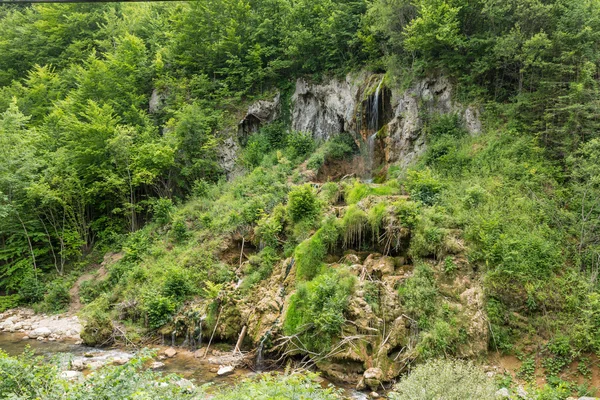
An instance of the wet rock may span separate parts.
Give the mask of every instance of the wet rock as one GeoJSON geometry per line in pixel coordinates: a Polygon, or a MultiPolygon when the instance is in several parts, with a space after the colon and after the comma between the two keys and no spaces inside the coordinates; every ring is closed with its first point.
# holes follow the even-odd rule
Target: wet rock
{"type": "Polygon", "coordinates": [[[175,386],[176,385],[185,391],[183,392],[190,393],[195,389],[195,385],[189,380],[183,378],[175,382],[175,386]]]}
{"type": "Polygon", "coordinates": [[[235,368],[234,366],[222,366],[218,369],[217,374],[219,376],[226,376],[231,374],[234,372],[235,368]]]}
{"type": "Polygon", "coordinates": [[[169,358],[174,358],[178,351],[173,348],[169,348],[164,351],[164,355],[169,358]]]}
{"type": "Polygon", "coordinates": [[[162,362],[158,361],[151,363],[150,367],[152,370],[156,370],[161,368],[164,367],[165,364],[162,362]]]}
{"type": "Polygon", "coordinates": [[[40,338],[39,337],[45,338],[49,336],[52,332],[49,328],[45,327],[38,327],[40,328],[36,328],[32,333],[32,336],[40,338]]]}
{"type": "Polygon", "coordinates": [[[379,368],[369,368],[364,372],[363,376],[365,384],[371,388],[371,389],[375,389],[376,388],[381,384],[381,380],[383,379],[383,371],[379,368]]]}
{"type": "Polygon", "coordinates": [[[204,355],[205,351],[206,350],[201,348],[201,349],[196,350],[193,354],[194,358],[202,358],[204,355]]]}
{"type": "Polygon", "coordinates": [[[71,381],[74,381],[79,379],[84,376],[83,375],[80,371],[64,371],[60,373],[61,378],[71,381]]]}
{"type": "Polygon", "coordinates": [[[127,359],[118,357],[113,359],[113,364],[119,366],[119,365],[123,365],[127,363],[128,361],[127,359]]]}
{"type": "Polygon", "coordinates": [[[36,340],[40,341],[44,341],[46,339],[42,336],[40,336],[36,338],[38,339],[36,340]]]}
{"type": "Polygon", "coordinates": [[[85,369],[85,365],[83,361],[78,359],[71,361],[71,368],[75,371],[82,371],[85,369]]]}

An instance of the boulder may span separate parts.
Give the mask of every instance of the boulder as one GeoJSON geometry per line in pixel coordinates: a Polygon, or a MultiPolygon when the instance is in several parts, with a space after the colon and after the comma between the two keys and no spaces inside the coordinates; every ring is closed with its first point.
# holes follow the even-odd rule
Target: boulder
{"type": "Polygon", "coordinates": [[[152,370],[156,370],[162,368],[165,364],[162,362],[156,361],[151,364],[150,367],[152,370]]]}
{"type": "Polygon", "coordinates": [[[217,375],[220,376],[224,376],[232,374],[234,372],[235,368],[235,367],[230,365],[228,366],[220,366],[220,367],[217,372],[217,375]]]}
{"type": "Polygon", "coordinates": [[[85,369],[85,365],[83,361],[78,359],[71,361],[71,368],[75,371],[82,371],[85,369]]]}
{"type": "Polygon", "coordinates": [[[51,335],[53,333],[52,332],[49,328],[45,327],[38,327],[40,328],[36,328],[31,334],[31,336],[36,337],[39,339],[39,337],[45,338],[51,335]]]}
{"type": "Polygon", "coordinates": [[[83,375],[82,372],[78,371],[74,371],[68,370],[70,371],[64,371],[60,373],[61,378],[65,379],[69,381],[74,381],[79,379],[84,376],[83,375]]]}
{"type": "Polygon", "coordinates": [[[177,353],[177,352],[178,351],[171,347],[172,348],[169,348],[164,351],[164,355],[169,358],[173,358],[177,353]]]}
{"type": "Polygon", "coordinates": [[[383,378],[383,371],[379,368],[369,368],[364,372],[363,376],[365,384],[371,388],[371,389],[375,389],[381,385],[381,381],[383,378]]]}

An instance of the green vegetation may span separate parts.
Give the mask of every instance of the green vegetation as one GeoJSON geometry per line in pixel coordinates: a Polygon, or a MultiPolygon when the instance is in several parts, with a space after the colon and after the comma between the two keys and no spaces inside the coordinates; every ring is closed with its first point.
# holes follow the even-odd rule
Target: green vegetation
{"type": "Polygon", "coordinates": [[[487,377],[484,372],[471,364],[465,362],[440,359],[429,361],[416,367],[411,373],[397,384],[390,396],[391,399],[400,400],[432,400],[442,398],[450,400],[475,399],[494,399],[496,390],[494,382],[487,377]]]}
{"type": "MultiPolygon", "coordinates": [[[[58,360],[48,363],[28,352],[16,358],[10,357],[0,351],[0,397],[15,399],[26,399],[37,398],[51,400],[55,399],[82,400],[119,398],[124,399],[150,399],[154,400],[179,399],[202,399],[207,397],[206,387],[195,387],[174,375],[164,376],[143,367],[150,354],[144,353],[122,366],[108,366],[79,380],[74,381],[61,377],[58,360]]],[[[209,397],[220,400],[296,399],[333,400],[342,398],[340,390],[329,388],[322,388],[316,381],[316,374],[309,374],[262,375],[254,379],[245,380],[235,387],[212,390],[209,397]]]]}
{"type": "MultiPolygon", "coordinates": [[[[234,341],[248,316],[235,308],[243,299],[255,304],[271,280],[280,279],[283,304],[272,334],[290,337],[297,354],[325,354],[343,337],[356,279],[374,281],[364,284],[363,300],[383,322],[386,304],[379,304],[380,271],[359,270],[369,253],[393,257],[393,292],[410,324],[411,343],[402,343],[409,361],[464,355],[461,348],[470,340],[461,300],[466,280],[482,290],[473,307],[485,310],[490,350],[525,355],[519,378],[531,382],[542,365],[549,384],[534,396],[557,399],[567,392],[586,391],[563,380],[570,364],[579,362],[581,376],[590,377],[585,356],[600,352],[600,206],[600,81],[600,0],[352,0],[217,0],[213,1],[94,4],[5,4],[0,6],[0,311],[25,303],[45,312],[61,312],[70,304],[70,289],[81,274],[96,269],[108,253],[98,275],[79,286],[87,344],[109,344],[116,320],[135,327],[135,335],[196,333],[199,316],[205,316],[202,327],[225,341],[234,341]],[[354,163],[360,138],[345,133],[325,142],[314,141],[311,133],[292,130],[290,112],[292,84],[299,76],[314,81],[358,71],[383,72],[386,88],[398,94],[422,78],[448,80],[454,106],[444,116],[423,108],[419,157],[414,164],[382,165],[375,185],[354,178],[316,184],[325,167],[354,163]],[[235,135],[239,118],[255,100],[270,100],[278,91],[282,106],[277,119],[240,138],[235,135]],[[484,128],[479,135],[468,135],[460,104],[480,110],[484,128]],[[234,149],[236,165],[224,163],[234,149]],[[535,346],[539,360],[528,354],[535,346]]],[[[89,378],[93,385],[64,383],[50,365],[37,374],[24,367],[34,361],[1,357],[4,369],[24,373],[24,382],[1,380],[2,390],[21,398],[100,395],[94,389],[146,394],[155,376],[147,372],[138,381],[116,378],[128,368],[89,378]],[[48,378],[49,385],[36,387],[40,375],[48,378]]],[[[490,389],[469,365],[428,362],[400,384],[398,397],[420,382],[422,370],[441,380],[434,390],[453,393],[446,381],[464,375],[475,391],[490,389]]],[[[280,381],[268,376],[240,388],[250,399],[265,391],[276,397],[303,387],[331,399],[337,394],[314,391],[313,383],[292,375],[280,381]]],[[[378,145],[395,145],[384,128],[378,134],[378,145]]],[[[168,386],[154,398],[173,397],[175,388],[168,386]]],[[[473,396],[467,384],[455,398],[473,396]]],[[[357,337],[368,334],[353,326],[357,337]]]]}

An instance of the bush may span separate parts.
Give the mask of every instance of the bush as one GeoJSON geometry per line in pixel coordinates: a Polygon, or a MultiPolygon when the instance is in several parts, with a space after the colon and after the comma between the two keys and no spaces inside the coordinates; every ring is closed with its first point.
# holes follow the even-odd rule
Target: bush
{"type": "Polygon", "coordinates": [[[436,311],[436,301],[438,293],[433,272],[427,264],[421,263],[415,267],[413,274],[399,289],[399,293],[402,304],[406,307],[407,313],[413,318],[418,321],[421,328],[428,327],[428,320],[436,311]]]}
{"type": "Polygon", "coordinates": [[[172,221],[172,217],[175,210],[175,207],[171,199],[167,198],[159,198],[154,201],[152,209],[153,209],[153,217],[154,221],[161,225],[167,225],[172,221]]]}
{"type": "Polygon", "coordinates": [[[344,313],[347,307],[349,298],[353,291],[356,278],[346,271],[330,270],[311,281],[300,284],[296,292],[292,297],[284,320],[284,330],[287,335],[302,333],[300,336],[303,342],[309,350],[318,352],[327,350],[331,345],[333,341],[341,332],[341,328],[345,320],[344,313]]]}
{"type": "Polygon", "coordinates": [[[69,304],[71,300],[69,290],[67,283],[59,280],[54,280],[49,286],[48,292],[45,296],[44,301],[47,309],[54,312],[59,312],[64,310],[69,304]]]}
{"type": "Polygon", "coordinates": [[[166,274],[166,278],[164,283],[162,292],[165,297],[170,297],[178,301],[182,301],[187,296],[193,292],[193,289],[189,274],[185,271],[175,267],[168,270],[166,274]]]}
{"type": "Polygon", "coordinates": [[[291,220],[295,223],[305,220],[314,220],[320,212],[321,205],[312,186],[309,184],[303,184],[305,185],[298,186],[291,190],[288,196],[288,211],[291,220]]]}
{"type": "Polygon", "coordinates": [[[281,376],[276,374],[261,374],[257,377],[243,381],[243,382],[231,388],[227,388],[216,394],[212,399],[215,400],[247,400],[270,399],[296,399],[329,400],[340,400],[344,398],[342,390],[331,387],[323,388],[317,379],[317,375],[312,373],[302,374],[295,373],[281,376]]]}
{"type": "Polygon", "coordinates": [[[406,184],[412,200],[419,201],[426,205],[432,205],[436,202],[443,187],[442,183],[434,177],[430,169],[426,169],[421,171],[413,170],[409,171],[406,184]]]}
{"type": "Polygon", "coordinates": [[[34,274],[27,274],[21,282],[19,290],[19,294],[23,302],[30,303],[35,303],[43,300],[46,289],[44,283],[39,280],[34,274]]]}
{"type": "Polygon", "coordinates": [[[436,400],[440,399],[451,400],[478,399],[494,399],[496,390],[494,383],[486,375],[483,371],[469,363],[461,361],[439,360],[432,360],[418,366],[395,386],[394,392],[390,393],[390,400],[436,400]]]}
{"type": "Polygon", "coordinates": [[[323,265],[323,261],[328,249],[334,246],[337,241],[338,236],[338,232],[335,219],[332,218],[327,220],[319,230],[315,234],[298,245],[295,252],[296,272],[296,278],[300,280],[310,280],[317,276],[322,269],[323,265]]]}
{"type": "Polygon", "coordinates": [[[149,328],[153,329],[157,329],[171,321],[177,307],[173,299],[169,297],[165,297],[157,293],[153,293],[146,297],[144,302],[149,328]]]}
{"type": "Polygon", "coordinates": [[[287,134],[286,140],[286,154],[290,160],[295,160],[303,158],[313,151],[315,147],[315,143],[310,132],[304,132],[292,131],[287,134]]]}
{"type": "Polygon", "coordinates": [[[7,296],[0,296],[0,313],[5,311],[8,309],[14,308],[18,306],[21,299],[19,295],[9,295],[7,296]]]}

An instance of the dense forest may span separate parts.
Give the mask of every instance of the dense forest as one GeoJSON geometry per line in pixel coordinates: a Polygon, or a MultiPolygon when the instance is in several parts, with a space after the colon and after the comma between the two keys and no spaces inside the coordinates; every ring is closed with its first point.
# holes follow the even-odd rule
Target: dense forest
{"type": "MultiPolygon", "coordinates": [[[[353,335],[372,335],[368,359],[395,380],[417,367],[389,396],[400,399],[437,399],[412,395],[411,388],[426,385],[427,368],[451,374],[432,360],[440,357],[482,360],[487,352],[516,355],[522,363],[517,377],[500,376],[493,385],[461,363],[454,366],[475,382],[451,398],[493,398],[496,388],[528,384],[531,398],[557,399],[594,393],[591,370],[600,345],[600,0],[202,0],[186,2],[44,4],[0,4],[0,311],[23,305],[48,313],[63,313],[73,301],[71,289],[77,283],[85,324],[82,338],[90,345],[142,342],[167,334],[188,344],[198,332],[235,345],[242,326],[251,325],[241,303],[260,303],[263,288],[286,286],[284,305],[266,330],[264,315],[244,343],[248,350],[264,346],[276,359],[286,358],[328,371],[329,357],[353,335]],[[365,75],[378,77],[365,85],[364,99],[406,91],[426,79],[448,80],[454,102],[479,109],[483,128],[476,135],[468,131],[456,107],[444,114],[421,114],[424,148],[412,163],[376,161],[371,181],[360,174],[317,181],[331,167],[362,158],[368,142],[358,128],[324,138],[293,129],[291,111],[297,78],[318,85],[365,75]],[[453,285],[462,280],[481,291],[485,351],[464,351],[479,333],[472,331],[453,285]],[[367,279],[354,265],[367,265],[374,253],[389,257],[393,270],[410,270],[406,278],[392,284],[393,294],[383,295],[385,275],[367,279]],[[251,104],[272,99],[277,93],[281,110],[274,119],[240,137],[238,125],[251,104]],[[410,334],[386,333],[387,299],[400,305],[410,334]],[[373,313],[365,334],[351,316],[359,296],[373,313]],[[392,335],[386,356],[404,363],[388,374],[375,347],[384,348],[392,335]],[[235,142],[235,165],[224,166],[222,150],[230,140],[235,142]],[[575,362],[579,378],[564,375],[575,362]],[[95,276],[80,284],[82,274],[95,276]]],[[[67,398],[59,385],[42,394],[32,383],[2,381],[0,392],[45,398],[67,398]]],[[[293,384],[318,392],[306,378],[267,379],[247,387],[249,399],[264,387],[293,384]]],[[[0,355],[0,370],[27,369],[31,358],[17,360],[0,355]]],[[[385,136],[387,127],[375,122],[369,134],[385,136]]],[[[121,390],[154,390],[147,383],[121,390]]],[[[335,390],[314,398],[338,398],[335,390]]],[[[135,365],[119,373],[136,375],[135,365]]]]}

